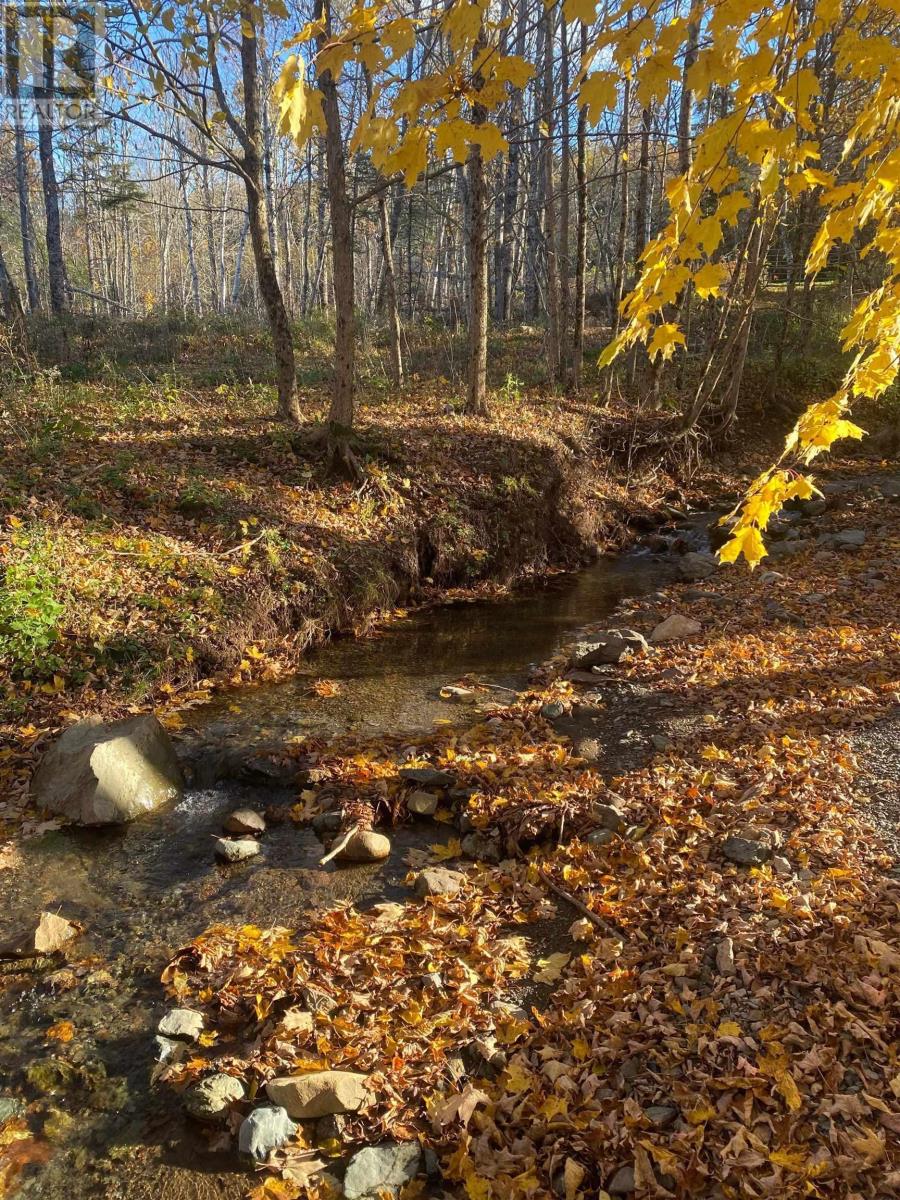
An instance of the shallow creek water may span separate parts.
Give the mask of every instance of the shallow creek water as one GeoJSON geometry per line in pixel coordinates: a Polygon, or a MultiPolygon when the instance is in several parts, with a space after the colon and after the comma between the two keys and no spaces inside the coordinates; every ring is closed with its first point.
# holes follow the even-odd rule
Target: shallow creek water
{"type": "MultiPolygon", "coordinates": [[[[46,1138],[45,1161],[25,1168],[12,1194],[54,1200],[106,1197],[110,1200],[200,1200],[243,1196],[252,1181],[232,1157],[210,1154],[180,1113],[171,1093],[150,1088],[155,1026],[167,1006],[158,979],[165,962],[178,947],[214,922],[303,925],[304,915],[320,904],[348,898],[363,903],[406,896],[404,850],[436,839],[436,832],[402,828],[393,835],[393,852],[387,863],[350,869],[318,865],[322,846],[312,832],[289,823],[274,825],[265,835],[260,859],[223,867],[213,863],[212,842],[225,812],[242,802],[260,808],[295,797],[274,787],[229,787],[188,793],[178,805],[122,828],[103,830],[58,829],[23,843],[20,862],[0,875],[0,931],[4,936],[48,908],[85,923],[76,956],[96,955],[96,963],[71,990],[52,991],[39,973],[32,984],[0,992],[0,1095],[36,1101],[32,1124],[46,1138]],[[74,1039],[64,1046],[47,1040],[46,1029],[63,1018],[74,1022],[74,1039]]],[[[440,699],[439,687],[464,675],[507,689],[523,685],[530,664],[548,658],[566,635],[609,614],[622,598],[662,587],[671,576],[672,564],[654,556],[624,555],[502,601],[451,606],[416,613],[366,640],[338,640],[306,659],[294,679],[221,697],[187,715],[186,735],[209,744],[247,744],[306,735],[421,731],[441,717],[459,718],[461,709],[440,699]],[[323,699],[310,695],[310,681],[323,678],[338,682],[338,695],[323,699]]]]}

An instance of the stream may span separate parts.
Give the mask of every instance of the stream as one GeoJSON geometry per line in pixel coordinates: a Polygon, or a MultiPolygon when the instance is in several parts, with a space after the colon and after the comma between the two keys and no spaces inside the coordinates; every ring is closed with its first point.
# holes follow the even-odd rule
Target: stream
{"type": "MultiPolygon", "coordinates": [[[[94,961],[73,971],[40,972],[0,992],[0,1095],[34,1102],[27,1116],[40,1141],[13,1186],[12,1195],[55,1200],[104,1197],[110,1200],[199,1200],[245,1196],[253,1177],[232,1155],[211,1153],[167,1090],[151,1088],[155,1028],[166,1007],[159,972],[176,949],[214,922],[301,925],[305,914],[322,904],[349,898],[362,903],[406,897],[404,851],[435,839],[436,831],[402,827],[392,833],[393,851],[386,863],[356,867],[318,866],[323,847],[311,829],[288,822],[269,827],[259,859],[229,867],[215,864],[211,845],[226,812],[240,805],[259,808],[297,798],[275,782],[189,790],[177,805],[120,828],[54,830],[25,841],[11,869],[0,872],[3,934],[33,925],[41,909],[58,911],[86,927],[72,955],[94,961]],[[47,1039],[46,1030],[61,1019],[73,1022],[75,1035],[65,1045],[47,1039]]],[[[464,677],[511,690],[525,684],[530,665],[546,659],[582,625],[601,620],[624,598],[663,587],[675,574],[672,558],[627,553],[501,601],[456,604],[415,613],[362,640],[337,640],[307,658],[289,681],[223,694],[186,714],[182,740],[190,747],[238,746],[352,731],[362,736],[428,730],[436,720],[460,717],[460,706],[440,699],[440,686],[464,677]],[[321,678],[335,681],[339,690],[331,697],[317,697],[309,686],[321,678]]]]}

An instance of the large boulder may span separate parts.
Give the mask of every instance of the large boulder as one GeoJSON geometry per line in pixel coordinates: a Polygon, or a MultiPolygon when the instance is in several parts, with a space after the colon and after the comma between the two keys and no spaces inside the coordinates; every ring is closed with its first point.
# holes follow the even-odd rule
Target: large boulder
{"type": "Polygon", "coordinates": [[[37,806],[74,822],[86,825],[125,823],[181,796],[185,782],[173,746],[164,728],[154,716],[142,715],[107,724],[96,718],[90,718],[64,731],[43,757],[32,779],[31,792],[37,806]]]}

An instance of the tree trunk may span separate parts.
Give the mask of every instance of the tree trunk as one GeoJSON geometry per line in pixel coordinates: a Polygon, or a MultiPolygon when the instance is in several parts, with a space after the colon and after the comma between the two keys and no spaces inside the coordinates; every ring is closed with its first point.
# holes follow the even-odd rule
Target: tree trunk
{"type": "MultiPolygon", "coordinates": [[[[480,145],[471,142],[467,164],[469,216],[468,246],[469,321],[468,388],[465,410],[469,415],[488,416],[486,381],[487,357],[488,297],[488,262],[487,249],[488,193],[484,161],[480,145]]],[[[483,125],[488,112],[483,105],[475,103],[472,110],[472,121],[475,126],[483,125]]],[[[486,44],[482,27],[473,50],[473,62],[477,62],[486,44]]],[[[477,73],[473,80],[476,91],[480,89],[482,79],[477,73]]]]}
{"type": "Polygon", "coordinates": [[[51,312],[55,315],[64,314],[68,308],[68,284],[62,247],[61,223],[59,201],[59,191],[53,154],[53,123],[54,45],[50,36],[42,37],[43,72],[42,87],[35,90],[38,94],[38,145],[46,218],[46,238],[51,312]]]}
{"type": "MultiPolygon", "coordinates": [[[[336,320],[334,381],[329,417],[331,459],[337,465],[354,466],[347,439],[353,425],[354,412],[355,328],[354,263],[350,208],[346,184],[343,131],[341,125],[337,86],[330,71],[326,70],[319,77],[325,128],[325,151],[329,209],[332,233],[332,262],[336,320]]],[[[319,20],[325,14],[325,29],[318,39],[320,52],[329,41],[331,26],[331,0],[317,0],[316,15],[319,20]]]]}
{"type": "Polygon", "coordinates": [[[16,332],[16,336],[20,337],[24,329],[24,313],[18,288],[11,276],[6,264],[1,245],[0,247],[0,304],[5,322],[16,332]]]}
{"type": "MultiPolygon", "coordinates": [[[[580,387],[583,362],[585,309],[585,291],[587,232],[587,192],[586,159],[587,111],[583,106],[579,112],[577,132],[576,187],[576,217],[577,221],[576,250],[575,301],[571,387],[574,392],[580,387]]],[[[587,49],[587,26],[581,25],[581,56],[584,61],[587,49]]]]}
{"type": "MultiPolygon", "coordinates": [[[[470,220],[468,245],[469,307],[469,372],[468,389],[465,411],[472,415],[488,416],[486,388],[488,281],[487,242],[487,206],[488,200],[484,164],[480,147],[473,143],[470,147],[468,163],[470,220]]],[[[476,125],[484,120],[484,109],[476,104],[474,119],[476,125]]]]}
{"type": "Polygon", "coordinates": [[[40,309],[40,294],[36,263],[34,233],[28,195],[26,150],[24,129],[20,121],[15,120],[15,161],[23,261],[29,309],[34,313],[40,309]]]}
{"type": "Polygon", "coordinates": [[[560,378],[561,360],[560,299],[558,268],[557,218],[555,198],[553,137],[554,133],[553,115],[555,104],[553,80],[553,31],[556,12],[555,8],[546,9],[544,16],[545,32],[544,36],[543,91],[544,127],[542,154],[544,174],[545,246],[547,272],[548,360],[550,381],[557,382],[560,378]]]}
{"type": "Polygon", "coordinates": [[[277,370],[278,408],[281,418],[299,423],[301,416],[296,390],[295,358],[289,321],[279,284],[265,219],[262,183],[258,82],[257,40],[253,33],[251,10],[243,10],[242,15],[241,59],[244,99],[246,135],[242,168],[247,200],[247,217],[256,266],[259,289],[270,327],[277,370]]]}
{"type": "Polygon", "coordinates": [[[691,135],[693,100],[693,95],[687,84],[688,73],[696,61],[699,41],[699,24],[693,21],[688,28],[688,35],[683,64],[682,82],[678,122],[678,143],[679,169],[682,174],[688,174],[692,161],[692,146],[691,135]]]}

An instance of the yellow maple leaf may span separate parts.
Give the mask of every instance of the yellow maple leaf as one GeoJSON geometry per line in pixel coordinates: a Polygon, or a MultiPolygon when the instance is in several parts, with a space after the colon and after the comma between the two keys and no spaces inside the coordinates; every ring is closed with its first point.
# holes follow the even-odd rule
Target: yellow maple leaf
{"type": "Polygon", "coordinates": [[[686,345],[684,333],[675,323],[665,322],[656,327],[652,338],[648,346],[648,354],[653,362],[660,354],[665,362],[671,358],[676,345],[686,345]]]}

